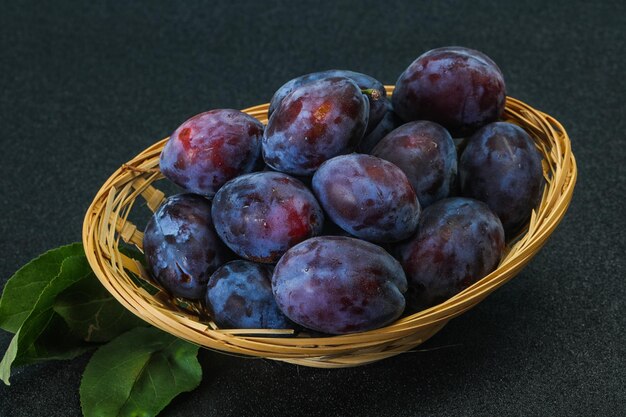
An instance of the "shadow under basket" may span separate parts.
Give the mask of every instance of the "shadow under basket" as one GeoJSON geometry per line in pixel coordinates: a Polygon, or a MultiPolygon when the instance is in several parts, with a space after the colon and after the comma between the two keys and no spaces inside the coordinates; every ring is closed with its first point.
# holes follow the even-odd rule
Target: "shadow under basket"
{"type": "MultiPolygon", "coordinates": [[[[539,207],[533,212],[527,227],[506,249],[505,255],[497,269],[457,295],[434,307],[400,319],[386,327],[361,333],[326,337],[299,335],[290,336],[291,330],[271,330],[219,329],[205,312],[201,304],[172,298],[154,283],[139,262],[124,254],[124,242],[141,250],[144,224],[138,228],[127,219],[135,204],[146,205],[152,212],[157,209],[166,196],[152,185],[163,177],[159,170],[159,157],[167,138],[158,142],[118,169],[105,183],[98,192],[86,214],[83,227],[83,240],[87,258],[97,277],[111,294],[130,311],[149,323],[169,333],[203,347],[227,353],[282,361],[306,366],[327,368],[357,366],[377,361],[409,350],[421,344],[437,332],[451,319],[469,310],[518,273],[542,247],[563,217],[571,201],[577,175],[576,163],[568,136],[558,121],[518,100],[507,97],[504,119],[522,127],[530,134],[543,156],[543,168],[546,184],[539,207]]],[[[242,110],[266,124],[268,103],[242,110]]],[[[386,86],[389,95],[394,87],[386,86]]]]}

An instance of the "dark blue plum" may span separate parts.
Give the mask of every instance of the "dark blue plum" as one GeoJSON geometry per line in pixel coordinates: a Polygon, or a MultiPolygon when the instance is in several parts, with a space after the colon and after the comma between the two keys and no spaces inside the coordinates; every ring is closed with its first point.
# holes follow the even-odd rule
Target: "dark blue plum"
{"type": "Polygon", "coordinates": [[[386,104],[386,111],[383,117],[377,125],[370,132],[365,135],[357,147],[357,152],[362,153],[369,154],[374,147],[389,133],[403,124],[399,117],[394,113],[390,102],[387,99],[386,104]]]}
{"type": "Polygon", "coordinates": [[[447,130],[436,123],[428,121],[418,121],[405,124],[391,132],[376,145],[371,154],[391,162],[398,166],[406,175],[416,193],[422,209],[438,200],[448,197],[455,183],[457,171],[457,156],[454,141],[447,130]]]}
{"type": "Polygon", "coordinates": [[[397,81],[392,98],[394,110],[404,121],[427,120],[437,122],[449,130],[453,137],[469,135],[486,124],[498,120],[503,113],[506,95],[503,75],[495,63],[486,55],[478,51],[461,47],[443,47],[426,52],[415,60],[401,75],[397,81]]]}
{"type": "Polygon", "coordinates": [[[532,210],[538,206],[545,183],[542,166],[542,157],[530,136],[519,126],[504,122],[497,122],[486,126],[477,132],[469,139],[460,159],[459,176],[461,191],[464,196],[471,197],[486,202],[499,217],[508,236],[514,233],[529,220],[532,210]]]}
{"type": "Polygon", "coordinates": [[[212,207],[212,216],[217,232],[224,242],[238,255],[249,260],[266,263],[274,263],[291,247],[304,240],[320,234],[324,219],[323,213],[313,194],[299,181],[285,174],[268,171],[240,176],[224,185],[215,196],[212,207]]]}
{"type": "Polygon", "coordinates": [[[274,95],[271,100],[268,112],[268,118],[272,115],[284,98],[292,91],[296,88],[308,83],[322,79],[332,77],[343,77],[348,78],[355,82],[358,87],[363,90],[370,90],[370,94],[366,94],[370,104],[369,109],[368,125],[366,130],[366,134],[372,131],[382,119],[386,112],[389,101],[386,97],[386,91],[383,84],[379,81],[368,75],[348,70],[327,70],[308,74],[292,79],[279,88],[274,95]]]}
{"type": "Polygon", "coordinates": [[[326,217],[322,231],[320,235],[323,236],[338,236],[355,237],[346,231],[327,218],[326,217]]]}
{"type": "Polygon", "coordinates": [[[366,136],[373,132],[380,124],[391,107],[391,102],[388,98],[384,97],[380,97],[376,95],[365,95],[368,99],[370,112],[369,110],[368,124],[365,133],[366,136]]]}
{"type": "Polygon", "coordinates": [[[361,154],[351,154],[333,158],[322,165],[313,177],[312,188],[320,203],[332,221],[352,235],[367,240],[377,242],[395,242],[411,236],[415,230],[419,219],[420,207],[417,197],[405,174],[394,164],[373,156],[361,154]]]}
{"type": "Polygon", "coordinates": [[[335,156],[353,151],[363,136],[367,125],[368,115],[368,101],[354,82],[344,77],[333,77],[319,80],[297,87],[282,100],[270,118],[262,142],[263,157],[267,165],[276,170],[294,175],[312,175],[324,161],[335,156]]]}
{"type": "Polygon", "coordinates": [[[178,194],[170,197],[162,204],[149,221],[144,232],[143,247],[148,271],[165,289],[175,296],[198,300],[204,296],[210,275],[228,259],[228,251],[215,232],[211,217],[211,203],[205,198],[195,194],[178,194]]]}
{"type": "Polygon", "coordinates": [[[504,233],[500,220],[484,203],[472,199],[456,197],[441,200],[426,208],[422,213],[416,235],[397,248],[397,254],[406,274],[409,285],[409,289],[406,295],[407,306],[416,311],[438,304],[457,294],[496,269],[504,251],[504,233]]]}
{"type": "Polygon", "coordinates": [[[309,239],[290,249],[281,259],[275,268],[272,280],[272,287],[278,306],[293,321],[312,330],[332,334],[341,334],[365,331],[382,327],[396,320],[403,312],[405,305],[404,293],[407,287],[406,279],[399,262],[378,246],[355,238],[332,236],[325,236],[309,239]]]}
{"type": "Polygon", "coordinates": [[[165,145],[160,158],[160,170],[168,179],[187,190],[211,198],[223,184],[239,175],[251,172],[259,167],[261,160],[261,141],[264,127],[258,120],[238,110],[218,109],[196,115],[185,122],[175,130],[165,145]]]}
{"type": "Polygon", "coordinates": [[[272,270],[270,266],[243,260],[235,260],[222,266],[213,273],[208,283],[205,301],[208,309],[217,325],[221,328],[264,329],[282,329],[294,327],[278,307],[274,298],[271,285],[272,270]]]}

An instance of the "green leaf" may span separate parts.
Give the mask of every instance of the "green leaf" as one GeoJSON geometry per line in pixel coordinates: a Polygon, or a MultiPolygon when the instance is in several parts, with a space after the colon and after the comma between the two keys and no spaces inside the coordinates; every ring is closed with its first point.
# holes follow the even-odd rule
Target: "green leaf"
{"type": "Polygon", "coordinates": [[[85,417],[105,417],[156,416],[174,397],[183,392],[190,391],[198,386],[202,377],[202,370],[197,359],[198,347],[152,327],[147,328],[136,328],[118,337],[107,344],[100,347],[93,355],[84,372],[80,388],[81,406],[85,417]]]}
{"type": "Polygon", "coordinates": [[[6,385],[10,385],[9,380],[10,375],[11,371],[11,365],[14,361],[17,356],[18,349],[18,345],[19,329],[18,331],[10,342],[9,346],[6,351],[2,361],[0,361],[0,377],[6,385]]]}
{"type": "Polygon", "coordinates": [[[69,328],[62,317],[55,313],[52,316],[50,321],[30,349],[20,352],[18,360],[12,365],[22,365],[41,362],[49,360],[56,360],[71,359],[94,347],[85,343],[74,335],[69,328]]]}
{"type": "Polygon", "coordinates": [[[0,328],[15,334],[31,311],[33,306],[37,301],[42,291],[47,287],[51,280],[59,274],[62,262],[69,257],[85,254],[81,243],[75,243],[46,252],[22,267],[9,279],[4,288],[2,298],[0,298],[0,328]]]}
{"type": "MultiPolygon", "coordinates": [[[[92,273],[84,255],[69,257],[62,261],[60,271],[57,276],[51,279],[39,293],[36,302],[31,306],[27,316],[22,322],[0,364],[0,379],[8,385],[12,365],[31,363],[34,359],[33,354],[41,349],[47,351],[53,350],[36,344],[37,340],[46,333],[56,333],[57,339],[67,343],[71,338],[67,331],[67,326],[60,329],[55,329],[51,326],[60,322],[54,318],[56,314],[53,310],[54,300],[59,293],[92,273]]],[[[77,352],[72,352],[68,357],[76,356],[77,352]]],[[[58,350],[55,355],[61,354],[62,350],[58,350]]],[[[50,340],[49,336],[46,340],[50,340]]]]}
{"type": "Polygon", "coordinates": [[[62,317],[75,335],[88,342],[106,342],[135,327],[148,325],[121,305],[103,286],[97,279],[94,274],[90,276],[74,284],[58,296],[54,304],[54,311],[62,317]]]}
{"type": "Polygon", "coordinates": [[[0,377],[6,385],[10,385],[9,380],[12,366],[41,362],[46,360],[59,359],[71,359],[83,353],[91,347],[82,344],[71,335],[61,317],[55,314],[43,331],[41,336],[37,338],[36,342],[29,346],[20,346],[20,343],[24,344],[24,338],[21,333],[22,329],[19,329],[11,341],[3,359],[0,363],[0,377]]]}

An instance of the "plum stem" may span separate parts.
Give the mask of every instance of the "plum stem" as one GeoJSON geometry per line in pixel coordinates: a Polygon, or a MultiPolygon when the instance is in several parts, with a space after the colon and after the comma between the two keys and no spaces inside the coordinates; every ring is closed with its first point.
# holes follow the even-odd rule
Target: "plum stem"
{"type": "Polygon", "coordinates": [[[381,98],[382,95],[380,91],[376,89],[371,88],[369,89],[361,89],[361,92],[369,97],[373,100],[377,100],[381,98]]]}

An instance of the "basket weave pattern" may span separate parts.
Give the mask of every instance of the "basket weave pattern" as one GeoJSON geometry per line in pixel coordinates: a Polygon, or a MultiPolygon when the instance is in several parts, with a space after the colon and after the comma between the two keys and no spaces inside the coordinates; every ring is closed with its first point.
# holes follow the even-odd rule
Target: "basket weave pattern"
{"type": "MultiPolygon", "coordinates": [[[[278,360],[308,366],[329,368],[355,366],[377,361],[412,349],[432,336],[451,319],[467,311],[517,274],[543,246],[564,215],[571,200],[577,176],[576,164],[568,135],[557,120],[513,98],[507,97],[504,119],[519,125],[530,134],[543,156],[543,169],[547,184],[539,207],[533,212],[527,229],[511,244],[497,269],[454,297],[436,306],[403,318],[384,328],[354,334],[323,337],[276,337],[275,333],[290,333],[286,331],[247,331],[239,329],[220,330],[204,312],[199,302],[185,306],[162,291],[154,295],[137,285],[137,279],[131,278],[131,274],[150,280],[140,263],[122,254],[119,249],[121,240],[141,249],[144,225],[137,226],[126,220],[135,203],[145,204],[154,212],[166,196],[152,184],[163,177],[158,168],[160,154],[167,138],[158,142],[118,169],[105,183],[98,192],[86,214],[83,227],[83,240],[87,257],[97,277],[112,295],[129,310],[154,326],[203,347],[229,353],[278,360]]],[[[268,103],[242,110],[266,124],[268,103]]],[[[391,94],[394,87],[386,86],[387,92],[391,94]]]]}

